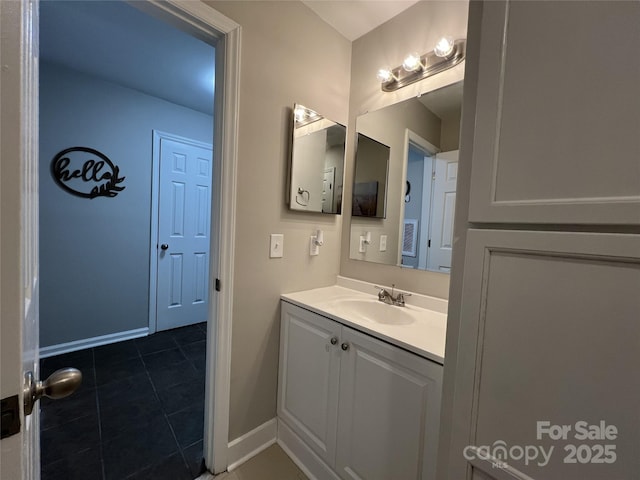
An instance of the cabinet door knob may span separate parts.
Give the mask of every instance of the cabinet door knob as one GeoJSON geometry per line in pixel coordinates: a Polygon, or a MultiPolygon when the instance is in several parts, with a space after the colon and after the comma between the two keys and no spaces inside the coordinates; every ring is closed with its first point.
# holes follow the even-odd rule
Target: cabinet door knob
{"type": "Polygon", "coordinates": [[[341,348],[343,351],[347,351],[349,348],[349,343],[347,342],[345,342],[341,344],[341,348]]]}
{"type": "Polygon", "coordinates": [[[330,340],[331,345],[336,345],[338,342],[338,338],[334,336],[330,340]]]}

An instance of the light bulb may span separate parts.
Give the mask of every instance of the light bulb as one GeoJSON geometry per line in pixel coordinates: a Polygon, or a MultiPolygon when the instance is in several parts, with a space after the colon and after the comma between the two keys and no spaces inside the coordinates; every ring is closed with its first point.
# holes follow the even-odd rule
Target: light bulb
{"type": "Polygon", "coordinates": [[[403,62],[403,67],[406,71],[411,72],[418,70],[422,67],[420,56],[417,53],[413,52],[406,56],[403,62]]]}
{"type": "Polygon", "coordinates": [[[453,52],[454,48],[454,41],[452,37],[441,37],[438,41],[434,49],[434,53],[439,57],[448,57],[453,52]]]}
{"type": "Polygon", "coordinates": [[[393,78],[393,74],[391,70],[390,69],[385,67],[386,68],[380,68],[377,73],[376,77],[380,82],[385,83],[389,81],[393,78]]]}
{"type": "Polygon", "coordinates": [[[294,114],[296,121],[301,122],[305,119],[306,115],[305,109],[300,107],[298,107],[294,110],[294,114]]]}

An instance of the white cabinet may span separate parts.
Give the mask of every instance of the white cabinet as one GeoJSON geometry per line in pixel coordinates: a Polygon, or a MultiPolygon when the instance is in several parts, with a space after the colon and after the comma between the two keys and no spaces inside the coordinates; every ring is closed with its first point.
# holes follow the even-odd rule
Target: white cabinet
{"type": "Polygon", "coordinates": [[[640,134],[640,56],[638,52],[640,45],[640,4],[636,2],[550,2],[486,1],[482,7],[481,31],[472,163],[471,197],[469,217],[470,222],[548,224],[640,224],[640,134]]]}
{"type": "Polygon", "coordinates": [[[522,478],[553,480],[570,479],[593,480],[605,478],[626,479],[637,478],[640,465],[637,448],[640,443],[640,381],[624,374],[625,366],[640,364],[640,337],[638,324],[640,306],[640,235],[489,230],[469,229],[461,316],[464,320],[458,347],[468,353],[469,362],[458,375],[459,400],[456,418],[463,429],[457,437],[447,478],[463,478],[470,467],[475,472],[482,471],[487,479],[522,478]],[[555,445],[548,462],[526,461],[512,452],[508,458],[510,477],[481,455],[457,456],[468,445],[491,445],[492,453],[500,440],[509,448],[522,445],[544,446],[555,445]],[[617,437],[592,441],[579,437],[578,422],[603,430],[601,422],[617,428],[617,437]],[[551,442],[548,434],[537,434],[540,421],[569,426],[567,437],[551,442]],[[596,455],[600,444],[609,445],[616,458],[615,462],[600,461],[596,455]],[[578,446],[583,456],[579,461],[572,461],[570,445],[578,446]]]}
{"type": "Polygon", "coordinates": [[[282,309],[278,401],[278,417],[287,423],[322,460],[329,462],[335,457],[338,396],[339,364],[340,360],[339,349],[340,324],[287,303],[283,302],[282,309]]]}
{"type": "Polygon", "coordinates": [[[430,480],[434,478],[441,395],[442,366],[287,302],[283,301],[278,402],[278,416],[327,467],[344,479],[385,480],[392,478],[430,480]]]}

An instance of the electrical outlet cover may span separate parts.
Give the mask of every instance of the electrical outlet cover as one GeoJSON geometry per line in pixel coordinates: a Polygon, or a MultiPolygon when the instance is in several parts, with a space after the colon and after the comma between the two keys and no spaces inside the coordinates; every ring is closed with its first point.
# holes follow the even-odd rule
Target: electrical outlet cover
{"type": "Polygon", "coordinates": [[[380,236],[379,251],[382,252],[383,252],[387,250],[387,235],[382,235],[380,236]]]}
{"type": "Polygon", "coordinates": [[[310,236],[310,250],[309,252],[310,256],[315,256],[319,255],[319,251],[320,249],[319,245],[316,244],[317,236],[310,236]]]}

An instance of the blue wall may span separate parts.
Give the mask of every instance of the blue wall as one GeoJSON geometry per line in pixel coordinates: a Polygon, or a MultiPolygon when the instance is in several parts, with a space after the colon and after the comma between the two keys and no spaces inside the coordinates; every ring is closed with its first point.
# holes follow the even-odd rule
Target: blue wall
{"type": "Polygon", "coordinates": [[[152,130],[159,130],[212,144],[213,124],[212,117],[151,96],[55,65],[43,62],[40,68],[40,344],[44,347],[148,326],[149,272],[151,212],[152,130]],[[80,198],[67,193],[54,182],[50,172],[51,159],[61,150],[76,146],[90,147],[104,153],[119,167],[125,189],[113,198],[100,197],[92,199],[80,198]]]}
{"type": "MultiPolygon", "coordinates": [[[[420,245],[422,239],[420,235],[422,208],[428,208],[428,199],[423,203],[422,195],[423,193],[424,157],[425,155],[410,144],[408,151],[407,180],[411,183],[410,201],[404,204],[405,209],[404,218],[419,220],[416,245],[420,245]]],[[[418,268],[419,257],[402,256],[402,264],[418,268]]]]}

